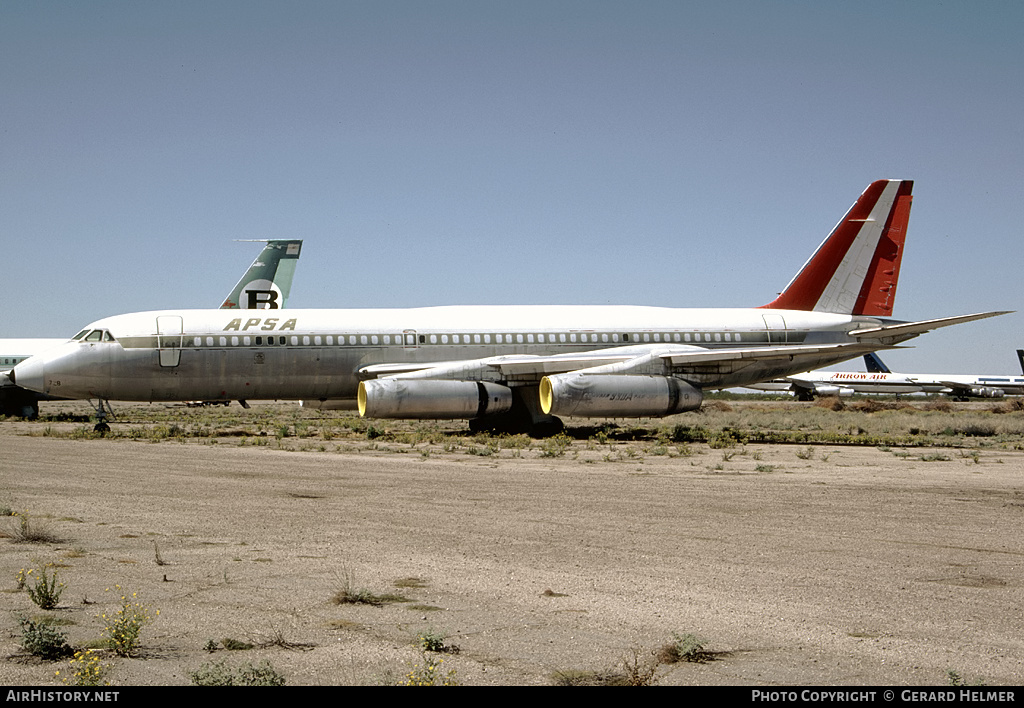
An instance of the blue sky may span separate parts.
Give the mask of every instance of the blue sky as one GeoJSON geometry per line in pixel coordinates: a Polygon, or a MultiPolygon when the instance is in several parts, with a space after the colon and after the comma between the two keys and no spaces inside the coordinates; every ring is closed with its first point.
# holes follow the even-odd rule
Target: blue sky
{"type": "MultiPolygon", "coordinates": [[[[69,336],[91,320],[125,311],[217,306],[259,248],[233,238],[302,238],[305,242],[292,295],[293,307],[398,307],[444,304],[644,304],[687,307],[760,305],[772,300],[865,187],[876,178],[914,178],[916,193],[894,315],[905,320],[1022,307],[1020,230],[1024,219],[1024,2],[861,2],[347,1],[0,2],[0,227],[6,303],[0,315],[0,337],[69,336]]],[[[885,358],[894,369],[924,372],[1015,372],[1024,315],[1017,314],[928,334],[885,358]]]]}

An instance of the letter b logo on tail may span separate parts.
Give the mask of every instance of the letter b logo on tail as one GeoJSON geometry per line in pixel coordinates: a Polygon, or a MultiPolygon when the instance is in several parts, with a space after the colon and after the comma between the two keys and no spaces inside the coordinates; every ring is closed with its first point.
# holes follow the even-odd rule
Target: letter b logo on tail
{"type": "Polygon", "coordinates": [[[271,281],[263,279],[257,279],[247,283],[240,289],[239,298],[239,306],[243,309],[282,309],[284,298],[279,287],[271,281]]]}
{"type": "Polygon", "coordinates": [[[279,309],[278,298],[278,293],[271,290],[245,290],[248,297],[246,309],[279,309]]]}

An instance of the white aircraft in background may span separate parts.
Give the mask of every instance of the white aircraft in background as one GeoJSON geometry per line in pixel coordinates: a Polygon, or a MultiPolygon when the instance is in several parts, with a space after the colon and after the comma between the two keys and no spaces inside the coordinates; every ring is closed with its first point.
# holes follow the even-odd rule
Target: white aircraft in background
{"type": "Polygon", "coordinates": [[[275,399],[335,401],[375,418],[469,419],[472,429],[523,430],[542,435],[562,428],[560,417],[659,417],[700,407],[704,389],[742,386],[832,364],[886,348],[936,328],[1002,314],[991,312],[913,322],[890,320],[911,203],[912,181],[882,180],[871,184],[776,300],[760,308],[695,309],[625,306],[462,306],[364,310],[302,310],[241,316],[221,310],[170,310],[119,315],[89,323],[72,341],[17,365],[10,376],[19,385],[52,396],[98,400],[99,429],[105,426],[104,400],[154,401],[275,399]]]}
{"type": "MultiPolygon", "coordinates": [[[[797,374],[747,386],[752,389],[768,391],[792,392],[801,401],[811,401],[816,396],[845,396],[857,393],[893,394],[922,393],[940,393],[961,401],[971,398],[1000,398],[1006,395],[1024,395],[1024,376],[1012,375],[909,374],[891,372],[876,355],[864,355],[867,372],[813,371],[797,374]]],[[[1024,350],[1017,350],[1018,357],[1024,374],[1024,350]]]]}
{"type": "MultiPolygon", "coordinates": [[[[273,309],[285,307],[301,249],[302,240],[262,240],[245,240],[266,243],[266,245],[221,305],[223,309],[273,309]]],[[[30,339],[0,339],[0,414],[33,418],[38,416],[40,400],[51,400],[55,397],[26,390],[11,383],[8,374],[11,368],[20,362],[67,342],[66,338],[34,338],[30,339]]]]}

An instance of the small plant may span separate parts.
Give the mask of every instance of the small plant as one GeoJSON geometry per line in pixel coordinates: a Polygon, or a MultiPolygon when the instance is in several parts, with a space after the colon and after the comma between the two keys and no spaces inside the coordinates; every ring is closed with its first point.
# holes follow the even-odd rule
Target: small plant
{"type": "Polygon", "coordinates": [[[417,637],[417,643],[423,652],[444,653],[457,654],[460,650],[459,646],[445,644],[445,635],[433,629],[428,629],[419,633],[417,637]]]}
{"type": "MultiPolygon", "coordinates": [[[[125,657],[130,657],[136,652],[143,627],[154,621],[159,614],[159,609],[152,615],[147,607],[137,600],[137,592],[130,595],[122,594],[120,600],[121,604],[120,608],[115,615],[109,616],[105,614],[100,615],[107,625],[103,631],[107,645],[115,654],[125,657]]],[[[121,591],[119,584],[115,589],[121,591]]]]}
{"type": "Polygon", "coordinates": [[[809,446],[802,451],[796,452],[796,456],[800,459],[804,460],[808,460],[813,459],[815,453],[815,449],[811,446],[809,446]]]}
{"type": "Polygon", "coordinates": [[[12,517],[16,519],[15,525],[10,535],[13,542],[20,543],[59,543],[61,539],[49,531],[45,525],[34,522],[27,512],[11,513],[12,517]]]}
{"type": "Polygon", "coordinates": [[[21,570],[17,579],[19,588],[25,588],[31,599],[40,609],[49,610],[54,609],[58,604],[65,585],[57,580],[57,570],[53,570],[48,578],[47,571],[53,565],[45,564],[37,573],[35,569],[21,570]]]}
{"type": "Polygon", "coordinates": [[[99,657],[95,650],[89,649],[88,650],[76,652],[69,663],[67,674],[62,677],[59,670],[55,673],[56,677],[62,680],[65,684],[79,686],[92,686],[109,685],[109,681],[104,681],[110,666],[101,662],[99,657]]]}
{"type": "Polygon", "coordinates": [[[979,679],[969,684],[958,671],[951,669],[947,670],[947,671],[947,678],[950,686],[959,687],[967,686],[971,685],[976,686],[983,686],[986,684],[981,680],[979,679]]]}
{"type": "Polygon", "coordinates": [[[564,433],[560,433],[551,437],[545,439],[542,444],[540,457],[563,457],[571,446],[573,441],[571,437],[564,433]]]}
{"type": "Polygon", "coordinates": [[[255,645],[244,641],[231,638],[223,638],[220,643],[225,649],[231,651],[241,651],[253,649],[255,645]]]}
{"type": "Polygon", "coordinates": [[[378,594],[364,588],[355,589],[350,575],[346,574],[343,586],[330,600],[335,604],[365,604],[379,606],[388,603],[398,603],[409,602],[408,598],[397,594],[389,593],[378,594]]]}
{"type": "Polygon", "coordinates": [[[269,661],[265,660],[257,665],[247,663],[240,667],[232,668],[225,662],[213,662],[205,664],[189,674],[191,684],[199,686],[283,686],[286,682],[284,676],[279,673],[269,661]]]}
{"type": "Polygon", "coordinates": [[[673,642],[662,647],[657,654],[659,661],[667,664],[681,662],[704,663],[713,659],[714,655],[705,649],[706,640],[700,638],[690,633],[680,635],[676,633],[673,637],[673,642]]]}
{"type": "Polygon", "coordinates": [[[657,663],[643,659],[641,651],[634,647],[629,655],[620,662],[624,673],[624,684],[630,686],[649,686],[657,683],[657,663]]]}
{"type": "Polygon", "coordinates": [[[417,643],[424,652],[442,652],[445,650],[444,635],[432,629],[428,629],[420,633],[417,638],[417,643]]]}
{"type": "Polygon", "coordinates": [[[403,680],[398,681],[398,686],[457,686],[456,669],[443,670],[444,659],[436,657],[424,655],[422,664],[414,664],[403,680]]]}
{"type": "Polygon", "coordinates": [[[22,647],[31,654],[47,660],[56,660],[72,654],[73,650],[67,641],[66,635],[54,627],[50,622],[43,620],[37,621],[27,618],[19,618],[22,632],[22,647]]]}
{"type": "Polygon", "coordinates": [[[969,451],[961,450],[960,453],[960,457],[971,461],[975,464],[980,464],[980,453],[977,449],[973,449],[969,451]]]}

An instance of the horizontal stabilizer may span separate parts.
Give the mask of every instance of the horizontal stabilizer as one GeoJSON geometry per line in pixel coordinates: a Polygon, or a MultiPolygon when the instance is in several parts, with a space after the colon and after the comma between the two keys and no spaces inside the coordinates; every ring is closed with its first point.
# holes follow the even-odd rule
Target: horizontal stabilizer
{"type": "Polygon", "coordinates": [[[993,311],[981,313],[905,323],[892,324],[852,331],[850,335],[862,340],[882,340],[892,337],[899,337],[904,338],[921,334],[943,327],[979,320],[1011,313],[1013,311],[993,311]]]}

